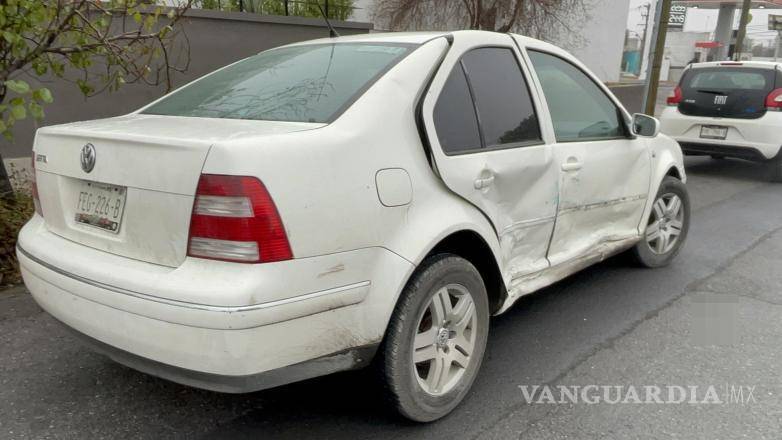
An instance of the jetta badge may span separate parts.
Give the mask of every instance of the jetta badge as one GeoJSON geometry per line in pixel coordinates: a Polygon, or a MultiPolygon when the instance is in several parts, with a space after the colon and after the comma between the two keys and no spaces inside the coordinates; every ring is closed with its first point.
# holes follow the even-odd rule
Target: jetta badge
{"type": "Polygon", "coordinates": [[[96,154],[95,147],[91,143],[87,143],[82,148],[80,157],[81,167],[85,173],[89,173],[93,170],[96,160],[96,154]]]}

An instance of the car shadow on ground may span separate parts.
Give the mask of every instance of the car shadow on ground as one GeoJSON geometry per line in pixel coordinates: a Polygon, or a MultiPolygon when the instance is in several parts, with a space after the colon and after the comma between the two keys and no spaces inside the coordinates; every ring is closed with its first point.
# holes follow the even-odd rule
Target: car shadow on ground
{"type": "Polygon", "coordinates": [[[725,178],[739,180],[763,182],[769,182],[771,179],[771,169],[769,163],[761,162],[755,162],[739,159],[730,158],[720,159],[714,159],[708,156],[685,156],[685,167],[688,174],[725,179],[725,178]]]}

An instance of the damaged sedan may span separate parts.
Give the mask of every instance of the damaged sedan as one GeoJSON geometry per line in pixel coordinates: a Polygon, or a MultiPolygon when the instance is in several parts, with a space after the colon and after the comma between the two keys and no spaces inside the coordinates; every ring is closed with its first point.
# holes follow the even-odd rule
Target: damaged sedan
{"type": "Polygon", "coordinates": [[[623,251],[644,267],[662,267],[673,261],[686,239],[691,212],[678,143],[659,133],[659,121],[644,115],[631,115],[583,64],[558,47],[522,36],[476,31],[461,32],[373,34],[303,42],[266,51],[218,70],[133,113],[121,117],[40,128],[34,144],[36,214],[21,231],[17,251],[25,283],[40,306],[101,353],[135,369],[190,386],[230,393],[250,392],[326,374],[368,366],[378,370],[386,399],[405,417],[425,423],[445,416],[464,399],[479,371],[488,340],[490,317],[506,311],[518,298],[623,251]]]}

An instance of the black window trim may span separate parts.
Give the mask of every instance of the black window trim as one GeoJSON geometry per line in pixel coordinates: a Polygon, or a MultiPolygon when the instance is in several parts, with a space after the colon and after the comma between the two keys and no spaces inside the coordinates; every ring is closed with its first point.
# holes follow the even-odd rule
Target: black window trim
{"type": "Polygon", "coordinates": [[[466,79],[473,107],[476,117],[481,145],[480,148],[455,152],[447,152],[438,139],[441,151],[447,156],[458,156],[528,147],[546,145],[543,135],[538,109],[531,90],[530,85],[531,76],[525,75],[525,71],[512,45],[502,45],[494,44],[492,45],[483,45],[472,47],[468,50],[460,55],[458,60],[453,67],[448,73],[448,77],[457,66],[461,69],[466,79]],[[492,146],[486,146],[486,141],[484,137],[480,114],[478,110],[471,80],[463,64],[462,60],[465,55],[473,51],[487,48],[509,49],[518,66],[530,99],[531,105],[536,118],[541,139],[522,142],[517,142],[505,144],[500,144],[492,146]]]}
{"type": "MultiPolygon", "coordinates": [[[[637,139],[630,128],[625,111],[622,111],[622,106],[617,103],[616,100],[606,93],[602,86],[581,68],[565,58],[559,55],[543,49],[525,47],[526,52],[535,52],[551,56],[569,64],[586,76],[604,95],[614,106],[616,110],[618,119],[621,123],[622,132],[626,133],[622,136],[600,137],[593,137],[570,140],[561,140],[557,139],[556,130],[554,130],[554,139],[556,144],[583,142],[587,143],[614,140],[621,140],[626,139],[633,140],[637,139]]],[[[540,79],[530,57],[531,69],[534,71],[537,82],[542,85],[540,79]]],[[[551,111],[549,107],[549,116],[551,111]]]]}

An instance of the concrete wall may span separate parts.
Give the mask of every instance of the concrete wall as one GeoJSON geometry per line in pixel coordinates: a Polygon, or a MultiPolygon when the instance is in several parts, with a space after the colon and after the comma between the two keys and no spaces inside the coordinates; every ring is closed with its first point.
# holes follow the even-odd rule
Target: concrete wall
{"type": "Polygon", "coordinates": [[[679,68],[687,66],[694,57],[696,50],[695,44],[698,42],[711,41],[710,32],[669,32],[666,38],[665,49],[665,56],[670,59],[672,68],[679,68]]]}
{"type": "Polygon", "coordinates": [[[575,41],[571,48],[567,41],[562,42],[561,46],[570,51],[584,63],[601,79],[606,82],[619,82],[625,35],[629,11],[630,0],[585,0],[588,17],[574,17],[570,20],[569,27],[579,34],[582,40],[580,43],[575,41]]]}
{"type": "MultiPolygon", "coordinates": [[[[190,43],[190,66],[185,74],[175,74],[175,87],[186,83],[220,67],[266,49],[297,41],[328,37],[328,32],[323,20],[297,17],[264,16],[246,13],[230,13],[192,9],[185,20],[185,31],[190,43]]],[[[55,102],[45,107],[46,117],[41,126],[122,115],[138,108],[162,95],[164,91],[163,87],[156,88],[138,84],[127,85],[118,91],[85,99],[75,85],[61,80],[52,80],[45,83],[46,87],[50,88],[55,98],[55,102]]],[[[24,157],[29,157],[35,130],[38,124],[31,120],[26,120],[16,124],[14,141],[0,140],[0,153],[5,160],[24,157]]],[[[342,35],[366,33],[373,29],[370,23],[344,22],[331,22],[342,35]]],[[[29,160],[16,161],[16,167],[26,167],[29,160]]]]}

